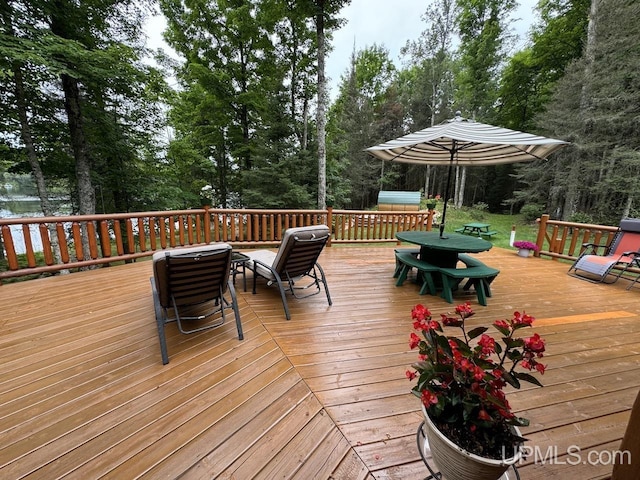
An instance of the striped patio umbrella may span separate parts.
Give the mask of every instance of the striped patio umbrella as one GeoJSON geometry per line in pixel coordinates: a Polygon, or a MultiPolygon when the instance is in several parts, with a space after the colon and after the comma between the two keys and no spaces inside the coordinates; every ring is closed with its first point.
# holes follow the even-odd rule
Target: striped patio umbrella
{"type": "Polygon", "coordinates": [[[440,224],[440,236],[443,238],[447,205],[453,168],[459,165],[493,165],[522,162],[542,159],[569,143],[564,141],[480,123],[463,118],[458,111],[455,118],[442,123],[366,149],[372,155],[383,160],[405,163],[432,165],[449,165],[443,212],[440,224]]]}

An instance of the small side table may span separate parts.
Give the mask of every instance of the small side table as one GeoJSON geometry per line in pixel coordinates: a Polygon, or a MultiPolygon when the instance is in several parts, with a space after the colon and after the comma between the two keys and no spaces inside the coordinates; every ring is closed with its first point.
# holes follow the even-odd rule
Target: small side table
{"type": "Polygon", "coordinates": [[[241,273],[243,278],[243,291],[247,292],[246,291],[246,264],[250,259],[248,256],[238,252],[232,252],[231,268],[231,272],[234,285],[235,285],[236,278],[237,274],[241,273]]]}
{"type": "MultiPolygon", "coordinates": [[[[417,444],[420,455],[430,474],[425,480],[456,480],[454,479],[445,479],[440,472],[435,471],[435,465],[432,460],[429,445],[424,428],[425,422],[423,421],[418,428],[416,436],[417,444]]],[[[497,480],[520,480],[519,474],[515,465],[513,465],[497,480]]]]}

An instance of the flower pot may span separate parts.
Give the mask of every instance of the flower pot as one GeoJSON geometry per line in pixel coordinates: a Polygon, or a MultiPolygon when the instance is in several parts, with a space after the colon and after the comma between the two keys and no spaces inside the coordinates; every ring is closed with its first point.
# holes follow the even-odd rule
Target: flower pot
{"type": "MultiPolygon", "coordinates": [[[[521,459],[522,454],[520,450],[506,452],[514,455],[510,458],[497,460],[483,457],[473,454],[459,447],[438,430],[429,417],[424,406],[422,408],[425,421],[426,438],[428,442],[433,462],[444,479],[459,480],[497,480],[503,478],[509,468],[521,459]]],[[[519,437],[521,432],[516,427],[512,427],[519,437]]]]}
{"type": "Polygon", "coordinates": [[[530,250],[526,249],[518,249],[518,250],[517,254],[522,257],[529,257],[530,253],[530,250]]]}
{"type": "Polygon", "coordinates": [[[427,209],[432,210],[434,210],[436,207],[436,202],[428,202],[427,204],[426,202],[427,209]]]}

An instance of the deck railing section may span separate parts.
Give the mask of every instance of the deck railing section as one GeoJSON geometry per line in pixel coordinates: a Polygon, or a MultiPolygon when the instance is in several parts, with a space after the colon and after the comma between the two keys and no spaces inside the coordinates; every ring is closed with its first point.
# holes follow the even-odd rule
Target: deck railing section
{"type": "Polygon", "coordinates": [[[536,256],[547,256],[557,259],[575,260],[582,252],[582,245],[585,243],[594,243],[600,245],[609,245],[618,229],[617,227],[561,221],[559,220],[551,220],[549,215],[545,214],[538,219],[539,227],[536,243],[539,249],[536,256]]]}
{"type": "Polygon", "coordinates": [[[396,242],[395,232],[412,229],[431,230],[432,212],[386,212],[339,210],[269,210],[247,209],[211,209],[206,207],[201,209],[76,216],[39,217],[0,219],[0,249],[6,268],[0,266],[0,279],[121,262],[152,255],[156,251],[169,248],[227,241],[235,247],[278,246],[285,230],[292,227],[322,224],[332,225],[332,237],[329,243],[359,243],[396,242]],[[18,252],[25,256],[22,262],[18,252]]]}

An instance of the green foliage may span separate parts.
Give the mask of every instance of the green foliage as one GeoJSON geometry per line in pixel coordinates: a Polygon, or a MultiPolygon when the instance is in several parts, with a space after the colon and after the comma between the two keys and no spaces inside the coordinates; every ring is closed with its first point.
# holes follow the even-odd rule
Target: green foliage
{"type": "Polygon", "coordinates": [[[459,10],[457,19],[461,42],[459,50],[461,58],[461,68],[457,76],[458,92],[458,105],[471,113],[474,118],[490,120],[491,107],[497,99],[497,89],[498,81],[497,70],[504,56],[504,43],[506,35],[506,24],[508,16],[515,8],[515,0],[457,0],[459,10]]]}
{"type": "Polygon", "coordinates": [[[590,224],[594,223],[593,217],[590,215],[586,213],[582,212],[576,212],[569,217],[568,221],[570,222],[581,223],[590,224]]]}
{"type": "MultiPolygon", "coordinates": [[[[327,34],[340,25],[339,11],[348,0],[283,2],[267,0],[176,3],[168,0],[159,3],[168,20],[167,41],[182,56],[180,61],[164,60],[180,87],[169,92],[162,72],[143,64],[141,24],[147,4],[125,0],[64,2],[14,0],[2,9],[3,30],[0,34],[0,128],[2,169],[27,173],[34,171],[25,143],[21,112],[27,113],[37,163],[49,188],[71,190],[77,211],[80,185],[88,181],[75,170],[84,152],[98,212],[190,207],[199,203],[200,187],[212,184],[215,206],[313,206],[318,187],[317,152],[322,139],[314,135],[313,111],[317,92],[317,15],[321,12],[327,34]],[[64,107],[76,99],[82,121],[75,125],[64,107]],[[20,108],[17,87],[21,75],[28,103],[20,108]],[[172,140],[166,138],[165,110],[160,104],[167,101],[172,140]]],[[[640,175],[640,151],[636,107],[640,102],[639,3],[626,0],[601,1],[593,24],[595,37],[586,36],[590,0],[546,0],[538,5],[539,18],[526,48],[506,58],[509,35],[505,22],[516,3],[512,0],[436,0],[424,9],[425,32],[404,47],[405,67],[396,68],[383,44],[353,52],[352,62],[339,87],[339,95],[327,114],[327,189],[334,207],[367,208],[375,205],[379,189],[414,190],[443,194],[447,169],[376,161],[362,149],[445,120],[458,108],[482,121],[570,140],[574,143],[548,160],[519,165],[467,169],[464,203],[485,203],[491,213],[522,207],[529,222],[545,211],[567,219],[577,212],[590,216],[596,223],[617,224],[622,216],[637,214],[640,199],[635,181],[640,175]],[[455,32],[462,39],[457,51],[452,47],[455,32]]]]}
{"type": "Polygon", "coordinates": [[[529,223],[533,222],[542,215],[545,211],[544,206],[537,204],[526,204],[521,208],[520,212],[523,216],[524,221],[529,222],[529,223]]]}

